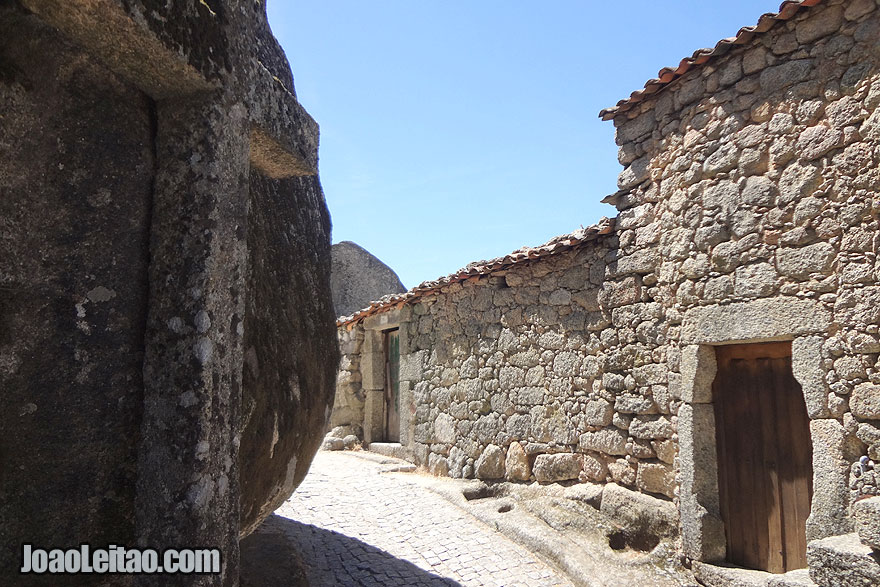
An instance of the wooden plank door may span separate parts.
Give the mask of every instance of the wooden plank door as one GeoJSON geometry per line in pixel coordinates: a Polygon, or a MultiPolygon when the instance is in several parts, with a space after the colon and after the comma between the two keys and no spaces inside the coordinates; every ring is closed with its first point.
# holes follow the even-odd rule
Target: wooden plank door
{"type": "Polygon", "coordinates": [[[385,439],[389,442],[400,442],[399,393],[399,330],[385,331],[385,355],[386,359],[385,396],[385,439]]]}
{"type": "Polygon", "coordinates": [[[721,512],[726,528],[728,562],[742,566],[776,573],[806,567],[806,548],[805,527],[812,496],[812,447],[807,413],[801,387],[793,377],[791,359],[791,342],[720,346],[716,348],[718,370],[713,387],[721,512]]]}

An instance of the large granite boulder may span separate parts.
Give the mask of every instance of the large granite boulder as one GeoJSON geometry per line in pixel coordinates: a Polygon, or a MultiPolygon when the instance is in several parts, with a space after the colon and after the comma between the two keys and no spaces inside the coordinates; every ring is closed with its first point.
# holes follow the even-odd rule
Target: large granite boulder
{"type": "Polygon", "coordinates": [[[63,584],[234,585],[238,579],[238,541],[288,496],[303,477],[320,443],[332,399],[338,355],[330,293],[329,218],[317,176],[317,126],[297,102],[288,63],[268,28],[263,1],[223,0],[200,2],[14,0],[0,4],[0,384],[4,399],[0,422],[0,584],[59,584],[57,576],[19,575],[22,542],[49,548],[114,545],[157,547],[210,546],[222,549],[223,572],[211,575],[67,576],[63,584]]]}
{"type": "Polygon", "coordinates": [[[355,243],[348,241],[343,241],[332,246],[332,259],[331,288],[336,316],[347,316],[368,306],[371,302],[389,294],[404,293],[406,289],[393,270],[366,250],[355,243]]]}

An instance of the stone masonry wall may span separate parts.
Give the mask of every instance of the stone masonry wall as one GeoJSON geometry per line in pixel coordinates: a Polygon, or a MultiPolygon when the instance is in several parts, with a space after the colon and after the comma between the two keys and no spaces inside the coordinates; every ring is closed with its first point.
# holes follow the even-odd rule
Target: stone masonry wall
{"type": "Polygon", "coordinates": [[[450,286],[442,295],[420,301],[401,313],[401,385],[413,388],[413,453],[435,473],[461,477],[535,479],[544,482],[575,479],[603,482],[612,481],[669,497],[674,496],[674,401],[668,390],[663,342],[667,339],[663,307],[645,300],[640,277],[621,277],[619,282],[606,282],[606,273],[618,275],[614,261],[615,237],[535,263],[515,265],[502,274],[450,286]]]}
{"type": "Polygon", "coordinates": [[[813,444],[814,494],[807,534],[809,539],[851,531],[849,465],[861,455],[880,456],[880,278],[878,218],[880,211],[880,12],[876,0],[830,1],[809,9],[689,73],[615,119],[621,164],[620,191],[607,199],[620,209],[613,234],[577,249],[443,287],[440,292],[408,301],[400,311],[401,393],[412,413],[401,433],[415,460],[436,474],[484,478],[611,481],[675,501],[682,512],[685,552],[704,561],[724,556],[723,530],[720,539],[711,386],[715,371],[713,344],[791,340],[793,372],[804,391],[813,444]]]}
{"type": "MultiPolygon", "coordinates": [[[[876,458],[880,445],[880,399],[878,250],[880,130],[880,13],[874,0],[849,2],[828,2],[804,12],[710,65],[690,73],[636,110],[615,119],[620,162],[626,167],[618,182],[622,192],[613,199],[621,211],[618,223],[621,259],[656,254],[659,262],[649,275],[657,282],[648,295],[671,310],[671,342],[678,343],[689,364],[669,360],[671,381],[693,368],[697,349],[692,343],[767,339],[780,334],[793,339],[794,373],[804,387],[814,444],[814,470],[840,468],[841,476],[814,475],[814,517],[818,498],[846,505],[846,463],[867,451],[876,458]],[[723,332],[719,315],[738,316],[740,332],[723,332]],[[790,321],[789,327],[774,326],[773,321],[790,321]]],[[[824,535],[848,530],[844,506],[835,520],[813,519],[807,534],[824,535]]]]}
{"type": "Polygon", "coordinates": [[[363,328],[346,329],[341,327],[338,331],[338,338],[341,355],[341,359],[336,384],[335,400],[329,423],[331,427],[341,426],[351,428],[345,432],[361,436],[361,429],[364,418],[364,392],[361,384],[362,378],[360,370],[364,333],[363,328]]]}

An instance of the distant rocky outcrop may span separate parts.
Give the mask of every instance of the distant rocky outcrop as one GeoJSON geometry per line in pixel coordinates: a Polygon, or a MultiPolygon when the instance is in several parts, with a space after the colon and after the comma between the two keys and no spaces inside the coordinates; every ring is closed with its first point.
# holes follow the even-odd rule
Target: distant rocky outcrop
{"type": "Polygon", "coordinates": [[[369,305],[369,303],[385,295],[406,292],[405,288],[394,271],[376,257],[354,242],[344,241],[331,246],[332,265],[331,274],[331,287],[333,304],[337,316],[346,316],[369,305]]]}

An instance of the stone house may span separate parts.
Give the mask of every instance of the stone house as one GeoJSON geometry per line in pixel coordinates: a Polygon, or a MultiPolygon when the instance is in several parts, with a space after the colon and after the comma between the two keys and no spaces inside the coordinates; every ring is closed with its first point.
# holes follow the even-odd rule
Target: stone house
{"type": "Polygon", "coordinates": [[[616,218],[495,260],[475,263],[454,274],[380,301],[338,322],[342,359],[336,400],[366,443],[393,442],[394,450],[439,475],[546,482],[573,480],[626,487],[674,504],[680,523],[682,552],[703,574],[701,581],[727,584],[702,563],[722,562],[779,574],[809,566],[810,578],[819,585],[879,584],[880,568],[867,545],[880,546],[878,498],[854,500],[876,491],[870,464],[854,465],[863,457],[880,459],[880,264],[876,258],[880,242],[880,3],[876,0],[785,1],[778,12],[670,68],[600,116],[614,121],[622,166],[617,192],[605,199],[620,211],[616,218]]]}

